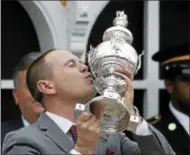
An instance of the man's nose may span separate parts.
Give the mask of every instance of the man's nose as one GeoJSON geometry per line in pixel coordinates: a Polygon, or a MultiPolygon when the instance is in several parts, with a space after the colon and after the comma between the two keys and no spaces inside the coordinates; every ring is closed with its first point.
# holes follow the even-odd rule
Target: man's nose
{"type": "Polygon", "coordinates": [[[82,65],[81,70],[81,72],[87,72],[89,68],[88,67],[87,65],[82,65]]]}

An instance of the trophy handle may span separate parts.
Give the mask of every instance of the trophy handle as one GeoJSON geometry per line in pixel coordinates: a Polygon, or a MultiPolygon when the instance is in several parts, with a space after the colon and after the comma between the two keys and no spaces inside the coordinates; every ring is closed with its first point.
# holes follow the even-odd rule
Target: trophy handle
{"type": "Polygon", "coordinates": [[[73,115],[75,120],[77,120],[80,115],[85,111],[85,105],[83,104],[77,103],[75,107],[74,114],[73,115]]]}
{"type": "Polygon", "coordinates": [[[142,53],[138,56],[138,62],[137,67],[135,73],[136,74],[139,70],[141,67],[141,57],[144,55],[145,51],[143,49],[142,53]]]}

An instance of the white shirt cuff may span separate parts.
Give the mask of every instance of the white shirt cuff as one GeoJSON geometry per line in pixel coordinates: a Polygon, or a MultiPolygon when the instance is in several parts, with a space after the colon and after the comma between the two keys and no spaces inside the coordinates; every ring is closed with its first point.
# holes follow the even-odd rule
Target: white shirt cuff
{"type": "Polygon", "coordinates": [[[70,154],[76,155],[80,155],[82,154],[77,151],[73,149],[70,151],[70,154]]]}
{"type": "Polygon", "coordinates": [[[146,135],[151,135],[152,133],[149,128],[147,122],[143,119],[142,123],[138,126],[135,133],[137,134],[135,135],[148,136],[146,135]]]}

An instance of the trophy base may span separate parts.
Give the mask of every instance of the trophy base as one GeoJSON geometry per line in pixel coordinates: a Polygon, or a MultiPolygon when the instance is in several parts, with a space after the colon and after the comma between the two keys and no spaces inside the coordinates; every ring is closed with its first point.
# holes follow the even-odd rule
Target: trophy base
{"type": "Polygon", "coordinates": [[[127,127],[129,123],[130,117],[129,111],[126,106],[121,100],[116,97],[113,97],[105,96],[105,93],[103,96],[99,96],[94,98],[85,104],[85,111],[86,111],[94,115],[99,119],[101,124],[102,134],[110,134],[118,132],[122,132],[122,131],[126,130],[127,127]]]}

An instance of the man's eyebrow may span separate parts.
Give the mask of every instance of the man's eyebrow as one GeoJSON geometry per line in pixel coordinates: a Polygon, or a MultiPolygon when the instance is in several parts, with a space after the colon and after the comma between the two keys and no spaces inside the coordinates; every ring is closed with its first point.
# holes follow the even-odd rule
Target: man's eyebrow
{"type": "Polygon", "coordinates": [[[82,64],[85,64],[79,59],[69,59],[69,61],[68,59],[64,65],[66,65],[70,62],[78,62],[82,64]]]}
{"type": "Polygon", "coordinates": [[[73,59],[68,59],[64,65],[65,67],[69,62],[76,61],[73,59]]]}
{"type": "Polygon", "coordinates": [[[84,64],[81,60],[78,60],[79,63],[84,64]]]}

